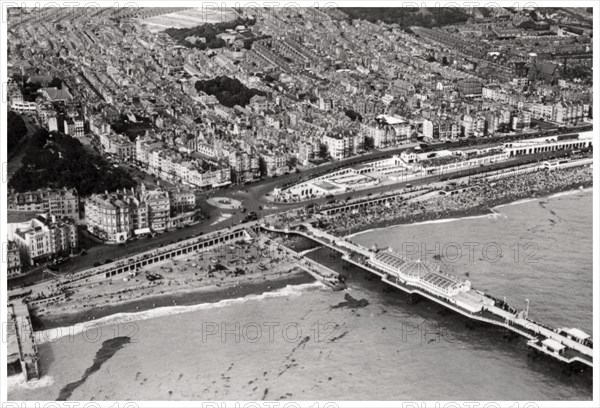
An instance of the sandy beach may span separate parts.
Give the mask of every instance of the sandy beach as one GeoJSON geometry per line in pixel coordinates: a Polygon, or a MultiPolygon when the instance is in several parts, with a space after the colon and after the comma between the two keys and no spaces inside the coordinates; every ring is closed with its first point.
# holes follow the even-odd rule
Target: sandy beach
{"type": "MultiPolygon", "coordinates": [[[[315,281],[311,276],[295,265],[297,260],[281,249],[277,243],[262,237],[255,242],[239,242],[235,244],[218,247],[210,251],[163,261],[141,271],[137,271],[126,276],[107,278],[100,276],[72,283],[61,288],[66,294],[66,300],[38,307],[34,312],[36,329],[44,329],[66,326],[95,319],[124,311],[133,312],[158,307],[209,302],[256,293],[260,293],[283,287],[288,284],[299,284],[315,281]],[[161,278],[154,280],[150,279],[157,276],[161,278]]],[[[47,286],[47,292],[55,291],[57,287],[52,283],[47,286]]]]}

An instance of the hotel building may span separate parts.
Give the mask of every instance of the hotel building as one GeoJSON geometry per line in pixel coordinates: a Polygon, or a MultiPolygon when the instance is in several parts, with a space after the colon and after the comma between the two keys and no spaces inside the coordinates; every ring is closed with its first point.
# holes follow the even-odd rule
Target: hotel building
{"type": "Polygon", "coordinates": [[[77,227],[74,221],[67,218],[59,218],[53,215],[39,215],[38,217],[24,223],[12,224],[9,239],[13,240],[19,248],[20,253],[23,260],[31,265],[47,260],[53,256],[70,252],[78,247],[78,240],[77,227]]]}

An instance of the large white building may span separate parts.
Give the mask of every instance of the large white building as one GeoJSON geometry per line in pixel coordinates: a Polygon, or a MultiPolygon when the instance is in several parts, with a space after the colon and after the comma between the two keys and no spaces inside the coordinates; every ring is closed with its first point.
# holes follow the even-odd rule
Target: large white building
{"type": "Polygon", "coordinates": [[[110,242],[125,242],[129,237],[133,236],[133,232],[137,229],[143,229],[148,228],[148,210],[147,205],[138,198],[136,193],[133,189],[120,192],[100,194],[95,194],[87,198],[85,202],[85,218],[87,226],[87,230],[93,235],[110,242]]]}
{"type": "Polygon", "coordinates": [[[260,176],[259,157],[254,154],[250,154],[246,152],[242,152],[234,151],[229,154],[229,165],[231,168],[233,180],[238,183],[252,180],[260,176]]]}
{"type": "Polygon", "coordinates": [[[404,118],[385,115],[379,115],[373,120],[369,122],[361,124],[360,134],[364,137],[368,137],[372,139],[375,148],[382,148],[392,146],[401,145],[409,142],[412,129],[410,124],[404,118]]]}
{"type": "Polygon", "coordinates": [[[264,151],[260,153],[260,158],[264,161],[266,169],[266,175],[270,177],[275,176],[279,176],[290,170],[287,164],[287,158],[285,155],[278,152],[270,152],[264,151]]]}
{"type": "Polygon", "coordinates": [[[35,114],[37,111],[37,103],[33,102],[17,101],[13,101],[11,105],[11,109],[16,112],[23,114],[35,114]]]}
{"type": "Polygon", "coordinates": [[[40,215],[37,217],[27,222],[15,224],[10,224],[10,230],[9,239],[13,240],[18,247],[23,260],[31,265],[46,260],[55,255],[64,254],[70,252],[78,247],[78,238],[77,227],[74,221],[67,218],[61,218],[54,216],[40,215]]]}
{"type": "Polygon", "coordinates": [[[323,142],[327,147],[329,155],[335,160],[340,160],[347,157],[348,145],[348,140],[340,135],[325,135],[323,138],[323,142]]]}
{"type": "Polygon", "coordinates": [[[146,233],[150,231],[161,232],[167,229],[191,222],[195,213],[195,195],[193,191],[179,189],[172,191],[166,191],[162,189],[148,190],[142,185],[137,191],[133,189],[101,194],[96,194],[87,198],[85,202],[85,218],[88,231],[92,234],[111,243],[121,243],[138,234],[146,233]]]}
{"type": "Polygon", "coordinates": [[[114,133],[101,133],[99,136],[100,143],[105,153],[113,154],[123,160],[133,160],[136,156],[136,145],[126,136],[114,133]]]}
{"type": "Polygon", "coordinates": [[[578,134],[571,137],[561,137],[560,139],[556,136],[537,138],[514,142],[505,143],[504,150],[510,157],[518,155],[533,154],[544,152],[571,149],[583,149],[592,147],[593,143],[593,131],[578,134]]]}
{"type": "Polygon", "coordinates": [[[329,155],[335,160],[340,160],[344,158],[352,156],[363,150],[365,134],[363,132],[355,133],[347,131],[342,132],[338,132],[323,136],[322,142],[327,146],[329,155]]]}
{"type": "Polygon", "coordinates": [[[77,118],[69,118],[64,121],[64,133],[73,137],[82,137],[84,134],[84,123],[83,119],[77,118]]]}

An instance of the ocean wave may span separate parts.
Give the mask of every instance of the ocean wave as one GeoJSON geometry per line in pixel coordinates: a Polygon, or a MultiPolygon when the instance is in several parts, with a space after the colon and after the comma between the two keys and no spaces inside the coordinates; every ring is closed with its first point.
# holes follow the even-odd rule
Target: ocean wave
{"type": "Polygon", "coordinates": [[[549,196],[548,198],[557,198],[559,197],[572,195],[580,193],[589,193],[593,191],[593,190],[592,186],[588,188],[571,190],[560,192],[549,196]]]}
{"type": "Polygon", "coordinates": [[[494,209],[498,209],[504,207],[516,205],[523,204],[540,200],[540,198],[539,197],[536,197],[532,198],[528,198],[519,200],[504,204],[499,205],[494,207],[494,209]]]}
{"type": "Polygon", "coordinates": [[[31,390],[49,387],[54,383],[53,377],[49,376],[42,376],[39,380],[34,380],[26,381],[24,372],[20,374],[7,377],[7,389],[22,389],[31,390]]]}
{"type": "Polygon", "coordinates": [[[466,220],[475,219],[486,218],[490,218],[494,219],[502,215],[498,213],[492,212],[493,213],[461,217],[455,218],[451,218],[431,220],[409,224],[411,226],[419,225],[436,224],[466,220]]]}
{"type": "Polygon", "coordinates": [[[430,224],[437,224],[465,220],[483,218],[507,218],[503,214],[492,212],[491,213],[478,215],[469,216],[454,218],[449,218],[430,220],[406,224],[398,224],[392,225],[373,228],[362,231],[345,236],[344,238],[350,238],[358,236],[364,234],[375,232],[381,230],[388,230],[405,227],[430,224]]]}
{"type": "Polygon", "coordinates": [[[221,308],[244,303],[250,301],[258,301],[266,299],[294,296],[299,296],[306,292],[314,290],[327,289],[326,285],[319,281],[296,285],[288,285],[282,288],[272,291],[268,291],[258,295],[254,294],[249,295],[239,298],[229,299],[225,299],[218,302],[184,306],[166,306],[133,313],[119,313],[67,327],[62,327],[45,330],[34,333],[36,343],[41,344],[54,342],[63,337],[70,336],[76,336],[88,330],[108,325],[124,324],[156,318],[180,314],[202,310],[221,308]]]}

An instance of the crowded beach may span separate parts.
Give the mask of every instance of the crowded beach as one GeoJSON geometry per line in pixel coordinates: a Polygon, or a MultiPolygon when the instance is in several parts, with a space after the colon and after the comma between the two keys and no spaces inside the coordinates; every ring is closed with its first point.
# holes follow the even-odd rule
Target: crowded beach
{"type": "MultiPolygon", "coordinates": [[[[209,251],[172,258],[125,275],[115,276],[107,279],[100,275],[84,280],[73,282],[59,289],[67,295],[60,301],[40,306],[36,311],[37,316],[53,315],[74,313],[91,308],[99,308],[132,301],[142,298],[198,291],[211,291],[238,286],[243,283],[267,281],[283,278],[303,271],[293,264],[297,261],[278,244],[269,240],[265,237],[259,237],[253,241],[242,241],[217,247],[209,251]]],[[[45,288],[37,288],[48,293],[56,292],[59,288],[59,282],[45,282],[45,288]]]]}
{"type": "Polygon", "coordinates": [[[390,201],[380,204],[375,204],[351,211],[330,215],[322,219],[320,227],[335,235],[345,235],[359,232],[366,229],[397,224],[406,224],[424,221],[489,213],[495,206],[526,198],[536,197],[582,187],[591,187],[593,183],[593,172],[590,165],[548,171],[544,170],[497,180],[490,180],[486,178],[464,178],[457,184],[449,185],[438,193],[404,200],[390,201]],[[458,194],[449,194],[454,189],[458,194]]]}

